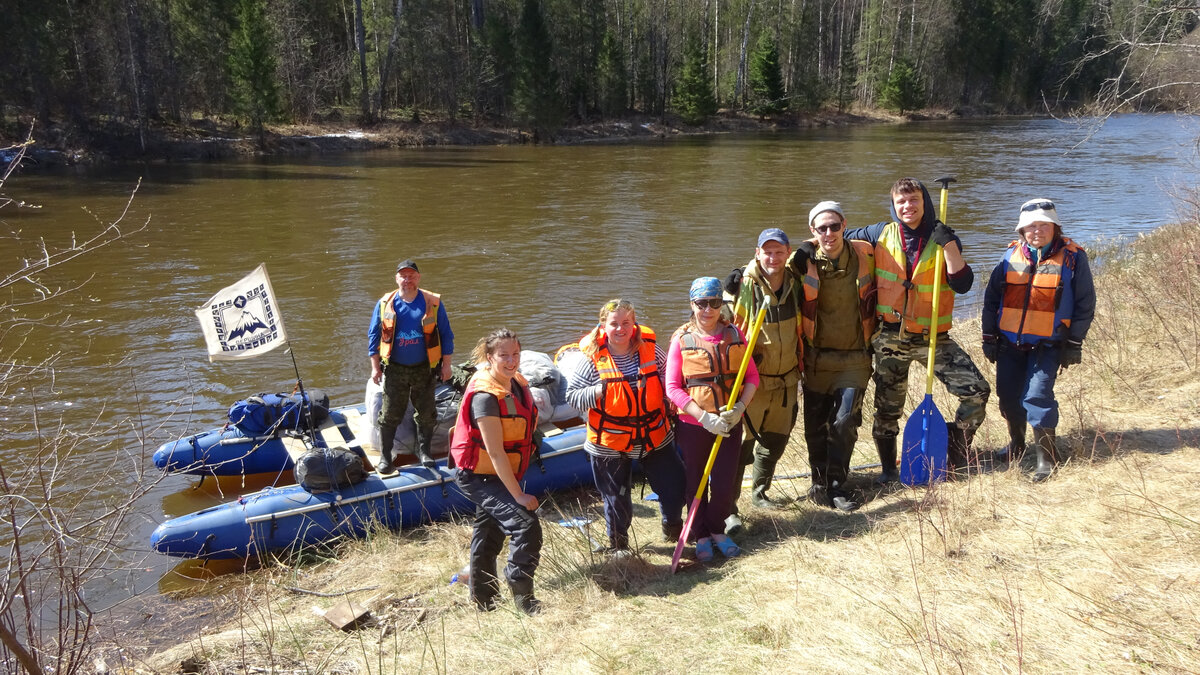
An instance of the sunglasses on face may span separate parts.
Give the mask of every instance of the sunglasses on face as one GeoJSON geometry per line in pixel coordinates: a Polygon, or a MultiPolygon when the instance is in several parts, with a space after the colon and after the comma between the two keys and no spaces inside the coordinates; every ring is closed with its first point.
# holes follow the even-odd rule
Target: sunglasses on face
{"type": "Polygon", "coordinates": [[[723,303],[721,299],[712,298],[714,299],[704,299],[694,300],[693,303],[697,308],[702,309],[706,308],[713,309],[719,309],[723,303]]]}
{"type": "Polygon", "coordinates": [[[842,229],[843,225],[842,223],[834,223],[826,226],[814,226],[812,229],[817,233],[822,234],[837,233],[842,229]]]}
{"type": "Polygon", "coordinates": [[[1030,212],[1038,210],[1055,210],[1055,204],[1051,201],[1042,201],[1024,205],[1021,209],[1021,212],[1030,212]]]}

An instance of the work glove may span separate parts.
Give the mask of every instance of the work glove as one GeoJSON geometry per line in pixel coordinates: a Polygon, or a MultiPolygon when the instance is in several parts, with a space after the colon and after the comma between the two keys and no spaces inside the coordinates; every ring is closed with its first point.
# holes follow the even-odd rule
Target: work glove
{"type": "Polygon", "coordinates": [[[1082,359],[1082,341],[1069,340],[1061,345],[1059,356],[1059,364],[1061,369],[1065,369],[1072,365],[1080,364],[1082,359]]]}
{"type": "Polygon", "coordinates": [[[955,240],[955,231],[944,223],[938,222],[934,227],[930,239],[932,242],[940,246],[944,247],[955,240]]]}
{"type": "Polygon", "coordinates": [[[726,424],[729,429],[731,429],[738,424],[745,410],[746,406],[742,401],[738,401],[732,408],[721,412],[719,416],[726,424]]]}
{"type": "Polygon", "coordinates": [[[699,420],[704,429],[718,436],[727,437],[730,428],[720,416],[709,412],[703,412],[699,420]]]}
{"type": "Polygon", "coordinates": [[[987,360],[993,364],[997,362],[998,346],[998,341],[996,335],[984,334],[983,336],[982,349],[984,355],[987,360]]]}
{"type": "Polygon", "coordinates": [[[799,244],[793,252],[788,262],[789,269],[796,275],[801,277],[806,273],[809,262],[815,259],[816,251],[816,246],[810,241],[806,240],[799,244]]]}
{"type": "Polygon", "coordinates": [[[736,297],[739,292],[744,272],[742,268],[734,268],[724,281],[723,286],[723,290],[731,296],[736,297]]]}

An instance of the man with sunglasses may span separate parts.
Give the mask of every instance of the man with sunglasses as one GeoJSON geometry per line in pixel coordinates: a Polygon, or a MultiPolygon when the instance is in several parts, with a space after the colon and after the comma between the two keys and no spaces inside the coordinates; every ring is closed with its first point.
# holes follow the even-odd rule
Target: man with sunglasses
{"type": "Polygon", "coordinates": [[[984,417],[991,388],[969,356],[948,334],[952,322],[954,295],[969,292],[975,275],[962,256],[961,241],[951,228],[937,220],[934,203],[925,186],[914,178],[901,178],[891,188],[891,220],[845,232],[845,239],[866,241],[874,247],[877,292],[876,313],[880,326],[872,340],[874,359],[875,407],[873,434],[883,471],[877,482],[884,484],[900,480],[896,460],[900,417],[906,402],[909,365],[914,362],[926,364],[930,330],[938,331],[934,369],[935,375],[960,402],[953,422],[947,423],[948,436],[947,459],[949,471],[958,472],[968,469],[971,442],[984,417]],[[935,255],[938,247],[945,251],[936,324],[932,312],[935,255]]]}
{"type": "Polygon", "coordinates": [[[810,210],[808,223],[816,242],[808,241],[799,246],[790,268],[802,279],[801,322],[804,343],[803,360],[804,435],[808,451],[812,482],[807,496],[815,503],[846,512],[856,510],[859,505],[845,488],[852,454],[862,420],[861,410],[867,384],[872,374],[871,340],[876,324],[875,303],[874,246],[864,241],[846,242],[844,238],[845,216],[841,205],[834,201],[822,201],[810,210]]]}
{"type": "MultiPolygon", "coordinates": [[[[798,389],[801,354],[796,281],[786,268],[792,250],[788,237],[780,228],[767,228],[760,233],[753,258],[743,269],[735,270],[726,283],[726,299],[731,302],[734,323],[745,333],[749,331],[758,308],[766,298],[768,310],[754,350],[754,357],[761,383],[743,417],[749,432],[742,445],[735,489],[740,490],[746,466],[752,464],[751,504],[759,508],[778,508],[779,504],[767,496],[777,464],[785,449],[796,419],[798,408],[798,389]]],[[[743,527],[735,505],[725,529],[736,531],[743,527]]]]}

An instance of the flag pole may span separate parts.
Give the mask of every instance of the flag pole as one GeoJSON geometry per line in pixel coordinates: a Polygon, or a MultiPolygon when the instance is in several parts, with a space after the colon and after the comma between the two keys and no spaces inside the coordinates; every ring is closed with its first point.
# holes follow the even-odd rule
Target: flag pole
{"type": "Polygon", "coordinates": [[[300,399],[301,410],[307,414],[309,424],[308,427],[310,439],[314,448],[317,447],[316,426],[312,410],[312,403],[309,401],[305,392],[303,383],[294,354],[294,349],[289,340],[287,343],[287,351],[291,359],[296,377],[297,387],[301,398],[300,399]]]}

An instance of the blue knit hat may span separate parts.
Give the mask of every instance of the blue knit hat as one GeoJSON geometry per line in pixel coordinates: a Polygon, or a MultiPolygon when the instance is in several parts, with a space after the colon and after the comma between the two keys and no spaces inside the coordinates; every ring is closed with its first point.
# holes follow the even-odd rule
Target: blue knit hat
{"type": "Polygon", "coordinates": [[[689,293],[690,300],[696,300],[704,298],[721,298],[722,294],[721,281],[715,277],[701,277],[694,280],[691,285],[689,293]]]}

